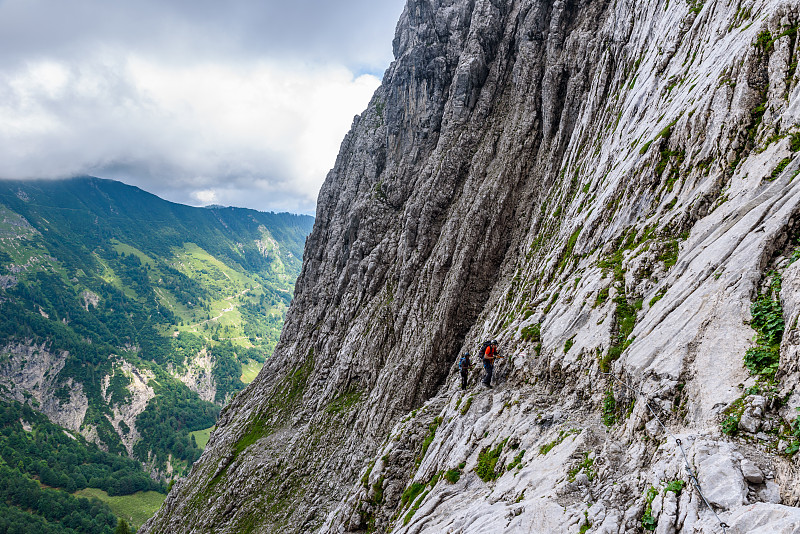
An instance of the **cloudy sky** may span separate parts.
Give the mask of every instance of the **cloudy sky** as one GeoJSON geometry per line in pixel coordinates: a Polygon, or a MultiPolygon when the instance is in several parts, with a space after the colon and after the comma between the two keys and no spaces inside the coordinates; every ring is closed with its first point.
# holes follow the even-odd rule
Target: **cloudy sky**
{"type": "Polygon", "coordinates": [[[223,2],[208,0],[0,0],[0,179],[58,178],[85,174],[121,180],[177,202],[195,205],[217,204],[314,214],[317,193],[355,114],[362,112],[392,59],[391,41],[405,0],[230,0],[223,2]]]}

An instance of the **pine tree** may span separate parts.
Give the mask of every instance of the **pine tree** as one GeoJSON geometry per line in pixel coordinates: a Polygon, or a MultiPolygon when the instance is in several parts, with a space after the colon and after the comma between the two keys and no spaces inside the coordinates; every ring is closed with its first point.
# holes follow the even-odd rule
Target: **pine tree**
{"type": "Polygon", "coordinates": [[[123,519],[120,518],[118,521],[118,525],[114,531],[114,534],[134,534],[127,522],[123,519]]]}

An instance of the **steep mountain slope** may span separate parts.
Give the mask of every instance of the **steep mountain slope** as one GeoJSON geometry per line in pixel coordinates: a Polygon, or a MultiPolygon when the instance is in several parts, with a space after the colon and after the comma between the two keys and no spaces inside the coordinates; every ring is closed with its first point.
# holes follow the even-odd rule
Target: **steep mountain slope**
{"type": "Polygon", "coordinates": [[[121,183],[92,177],[50,182],[0,182],[0,397],[27,403],[46,414],[53,422],[82,435],[109,451],[134,457],[148,465],[154,477],[171,478],[182,473],[201,453],[189,432],[213,426],[221,404],[245,386],[240,380],[242,363],[254,359],[263,362],[274,347],[300,266],[300,250],[313,218],[230,208],[203,209],[177,205],[121,183]]]}
{"type": "Polygon", "coordinates": [[[720,532],[725,521],[729,532],[793,532],[800,520],[798,485],[797,356],[798,229],[800,121],[796,2],[665,1],[409,0],[397,29],[394,61],[367,110],[357,118],[323,187],[295,296],[276,353],[253,384],[227,406],[203,456],[144,529],[148,532],[538,532],[720,532]],[[497,337],[506,354],[495,389],[458,390],[454,363],[460,350],[474,350],[486,337],[497,337]]]}

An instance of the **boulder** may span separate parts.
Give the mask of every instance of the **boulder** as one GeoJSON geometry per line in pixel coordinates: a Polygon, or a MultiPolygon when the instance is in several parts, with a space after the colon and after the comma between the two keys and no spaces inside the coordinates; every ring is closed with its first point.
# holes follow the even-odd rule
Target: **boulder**
{"type": "Polygon", "coordinates": [[[742,414],[739,424],[739,429],[751,433],[755,433],[760,429],[766,405],[766,400],[763,396],[757,395],[750,395],[745,400],[745,408],[742,414]]]}
{"type": "Polygon", "coordinates": [[[800,509],[776,504],[758,503],[737,510],[728,521],[730,527],[729,534],[800,534],[800,509]]]}
{"type": "Polygon", "coordinates": [[[748,482],[754,484],[762,484],[764,481],[764,475],[762,471],[752,462],[746,460],[742,460],[740,465],[743,477],[748,482]]]}
{"type": "Polygon", "coordinates": [[[699,465],[698,477],[703,493],[710,504],[727,510],[741,506],[745,501],[747,493],[747,488],[740,470],[735,465],[731,456],[723,453],[719,453],[706,459],[699,465]]]}

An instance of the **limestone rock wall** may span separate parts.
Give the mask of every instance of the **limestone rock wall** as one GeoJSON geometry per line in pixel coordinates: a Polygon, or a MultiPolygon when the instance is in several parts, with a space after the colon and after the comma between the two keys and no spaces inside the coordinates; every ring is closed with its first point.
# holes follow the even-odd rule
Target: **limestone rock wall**
{"type": "Polygon", "coordinates": [[[202,458],[146,526],[144,532],[639,532],[645,524],[663,532],[718,532],[719,521],[691,485],[686,459],[716,513],[736,532],[778,531],[798,524],[797,461],[791,453],[797,380],[794,246],[798,243],[800,104],[797,65],[798,6],[793,2],[753,1],[408,0],[394,39],[395,59],[366,111],[357,118],[321,191],[316,221],[280,345],[257,379],[227,406],[202,458]],[[785,280],[778,294],[786,324],[775,381],[749,373],[742,360],[755,341],[750,305],[769,289],[775,271],[785,280]],[[485,338],[498,338],[505,355],[493,391],[479,388],[474,370],[471,391],[461,394],[454,366],[459,351],[475,350],[485,338]]]}
{"type": "MultiPolygon", "coordinates": [[[[83,434],[88,440],[103,445],[94,426],[84,422],[89,406],[89,401],[83,390],[83,385],[70,378],[59,377],[69,355],[65,352],[55,353],[45,344],[34,344],[16,343],[0,348],[0,397],[30,404],[43,413],[54,423],[74,432],[83,434]]],[[[140,437],[135,424],[136,417],[146,409],[148,401],[154,397],[153,388],[147,384],[154,376],[151,371],[138,369],[125,360],[119,359],[114,372],[124,373],[131,380],[126,389],[128,394],[123,402],[116,402],[107,391],[112,374],[103,377],[100,385],[102,394],[112,413],[106,416],[123,443],[129,454],[132,456],[133,446],[140,437]]]]}
{"type": "Polygon", "coordinates": [[[52,353],[46,345],[23,344],[13,344],[0,348],[0,388],[2,388],[2,397],[25,403],[32,403],[52,421],[74,432],[80,432],[88,406],[88,400],[80,383],[76,383],[70,378],[65,384],[58,380],[58,375],[65,364],[67,353],[52,353]],[[57,395],[57,390],[62,390],[61,396],[57,395]]]}
{"type": "Polygon", "coordinates": [[[127,387],[128,397],[124,402],[115,403],[108,389],[111,377],[106,375],[101,384],[101,389],[104,399],[109,405],[111,409],[111,415],[109,419],[114,429],[120,437],[127,451],[129,456],[133,457],[133,446],[142,437],[136,427],[136,417],[145,410],[148,402],[156,395],[153,389],[148,383],[156,377],[151,371],[139,369],[125,360],[120,360],[115,368],[114,373],[122,373],[131,381],[127,387]]]}
{"type": "Polygon", "coordinates": [[[182,374],[173,369],[170,371],[190,389],[198,394],[201,399],[211,402],[215,402],[216,392],[216,385],[214,381],[212,372],[213,368],[213,364],[212,357],[205,348],[188,360],[187,365],[182,374]]]}

